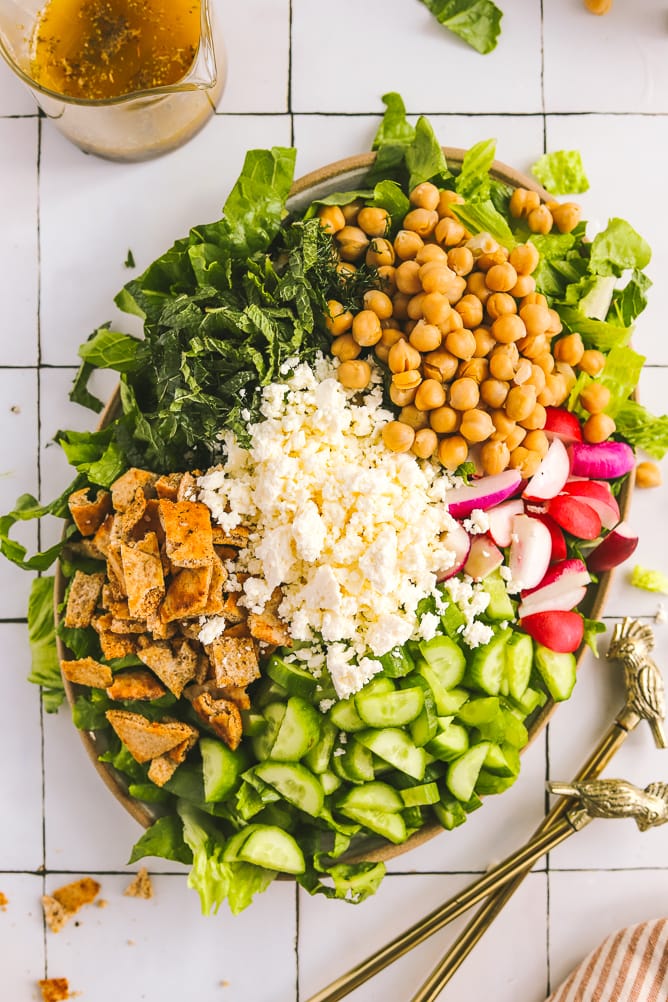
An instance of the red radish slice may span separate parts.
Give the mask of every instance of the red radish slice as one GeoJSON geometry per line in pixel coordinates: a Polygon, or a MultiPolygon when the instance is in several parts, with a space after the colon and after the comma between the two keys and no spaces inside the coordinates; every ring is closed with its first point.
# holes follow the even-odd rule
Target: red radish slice
{"type": "Polygon", "coordinates": [[[603,527],[611,530],[620,521],[620,513],[618,504],[607,483],[587,480],[565,483],[562,493],[577,497],[584,501],[598,513],[603,527]]]}
{"type": "Polygon", "coordinates": [[[590,583],[591,579],[585,564],[580,558],[572,558],[563,560],[550,566],[536,588],[524,590],[521,595],[523,599],[537,591],[555,583],[566,581],[571,582],[567,585],[568,589],[584,584],[590,583]]]}
{"type": "Polygon", "coordinates": [[[488,511],[489,533],[496,546],[505,547],[511,545],[512,519],[515,515],[524,514],[524,504],[522,499],[518,498],[501,503],[488,511]]]}
{"type": "Polygon", "coordinates": [[[500,474],[484,477],[474,481],[468,485],[449,491],[447,497],[448,511],[456,518],[462,518],[468,515],[475,509],[487,510],[517,493],[522,482],[521,474],[517,471],[508,469],[500,474]]]}
{"type": "Polygon", "coordinates": [[[526,600],[522,601],[518,608],[518,617],[524,617],[544,612],[557,611],[568,611],[576,608],[586,595],[586,586],[583,585],[568,591],[551,591],[555,586],[550,586],[546,589],[536,589],[526,600]]]}
{"type": "Polygon", "coordinates": [[[488,535],[477,535],[472,540],[469,554],[464,567],[464,572],[477,581],[481,580],[491,573],[503,563],[503,555],[488,535]]]}
{"type": "Polygon", "coordinates": [[[520,622],[520,626],[538,643],[556,652],[566,653],[576,651],[582,642],[584,634],[584,622],[582,616],[575,612],[569,611],[547,611],[524,617],[520,622]]]}
{"type": "Polygon", "coordinates": [[[635,550],[638,544],[638,537],[626,522],[620,522],[587,557],[587,566],[592,573],[601,573],[609,570],[624,562],[635,550]]]}
{"type": "Polygon", "coordinates": [[[591,540],[600,536],[602,525],[600,517],[594,509],[583,501],[568,495],[560,495],[550,501],[548,508],[548,512],[562,529],[579,539],[591,540]]]}
{"type": "Polygon", "coordinates": [[[635,457],[633,451],[627,443],[614,441],[607,441],[597,444],[592,444],[577,442],[570,446],[572,473],[576,476],[580,475],[592,479],[600,479],[607,480],[627,474],[635,467],[635,457]]]}
{"type": "Polygon", "coordinates": [[[512,532],[508,563],[511,576],[511,586],[515,592],[537,586],[543,578],[549,565],[552,550],[550,533],[546,526],[537,519],[526,515],[515,515],[512,521],[512,532]]]}
{"type": "Polygon", "coordinates": [[[536,518],[546,525],[551,537],[552,552],[551,557],[551,563],[565,560],[567,556],[567,549],[566,540],[563,532],[559,526],[551,516],[546,513],[532,513],[532,517],[536,518]]]}
{"type": "Polygon", "coordinates": [[[446,541],[449,548],[454,553],[454,563],[448,568],[446,568],[437,574],[437,581],[445,581],[457,574],[463,567],[466,562],[471,546],[471,539],[463,526],[458,523],[454,523],[453,527],[447,532],[446,541]]]}
{"type": "Polygon", "coordinates": [[[554,438],[546,454],[533,477],[529,481],[523,493],[524,498],[534,500],[548,500],[560,493],[566,482],[570,472],[570,460],[565,446],[559,438],[554,438]]]}
{"type": "Polygon", "coordinates": [[[543,430],[550,439],[559,439],[566,445],[582,441],[582,432],[580,423],[576,415],[562,408],[547,407],[545,424],[543,430]]]}

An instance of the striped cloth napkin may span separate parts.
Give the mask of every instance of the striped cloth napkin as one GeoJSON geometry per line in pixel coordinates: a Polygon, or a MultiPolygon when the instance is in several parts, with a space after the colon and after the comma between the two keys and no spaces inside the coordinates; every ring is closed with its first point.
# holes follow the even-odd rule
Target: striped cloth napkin
{"type": "Polygon", "coordinates": [[[668,1002],[668,918],[661,918],[630,926],[608,936],[598,948],[588,955],[566,980],[549,998],[546,1002],[668,1002]]]}

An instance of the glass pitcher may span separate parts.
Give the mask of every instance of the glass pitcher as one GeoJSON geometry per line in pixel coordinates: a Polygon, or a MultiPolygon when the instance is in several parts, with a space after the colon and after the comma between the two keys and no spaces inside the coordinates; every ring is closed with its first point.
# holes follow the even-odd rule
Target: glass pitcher
{"type": "Polygon", "coordinates": [[[83,150],[112,160],[137,161],[152,158],[182,145],[200,129],[214,112],[224,87],[226,67],[224,46],[211,0],[201,0],[199,45],[193,62],[185,76],[175,83],[139,90],[115,98],[87,99],[63,95],[38,83],[31,74],[32,48],[31,40],[33,29],[46,0],[0,0],[0,52],[13,71],[28,86],[44,113],[64,135],[83,150]]]}

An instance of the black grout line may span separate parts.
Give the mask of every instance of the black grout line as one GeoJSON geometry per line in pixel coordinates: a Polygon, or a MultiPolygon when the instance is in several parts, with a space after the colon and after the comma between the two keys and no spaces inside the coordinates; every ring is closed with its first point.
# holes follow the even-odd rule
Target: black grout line
{"type": "MultiPolygon", "coordinates": [[[[39,868],[29,869],[0,868],[0,876],[36,876],[40,877],[59,876],[78,876],[83,873],[97,877],[127,877],[135,873],[135,869],[103,870],[91,868],[39,868]]],[[[668,866],[639,866],[573,867],[551,866],[549,875],[543,867],[533,867],[528,875],[545,875],[550,876],[565,874],[591,874],[595,875],[613,873],[648,873],[665,874],[668,870],[668,866]]],[[[405,871],[388,871],[383,879],[422,877],[454,877],[469,876],[478,877],[488,872],[487,870],[420,870],[413,869],[405,871]]],[[[174,878],[181,880],[187,875],[187,870],[179,871],[164,871],[147,867],[150,876],[174,878]]]]}
{"type": "Polygon", "coordinates": [[[295,881],[295,941],[294,945],[295,951],[295,1002],[300,1002],[300,976],[299,953],[300,925],[300,889],[299,884],[295,881]]]}

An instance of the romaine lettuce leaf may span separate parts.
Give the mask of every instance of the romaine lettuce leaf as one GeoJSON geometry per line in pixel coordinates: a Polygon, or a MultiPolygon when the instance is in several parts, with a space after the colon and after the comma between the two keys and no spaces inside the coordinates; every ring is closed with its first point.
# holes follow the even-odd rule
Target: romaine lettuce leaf
{"type": "Polygon", "coordinates": [[[640,565],[635,565],[631,573],[630,580],[632,585],[641,589],[662,594],[668,594],[668,575],[658,570],[643,567],[640,565]]]}
{"type": "Polygon", "coordinates": [[[640,313],[646,308],[647,302],[646,293],[653,283],[644,272],[634,269],[628,282],[624,287],[614,291],[612,298],[610,320],[627,326],[631,326],[640,313]]]}
{"type": "Polygon", "coordinates": [[[615,417],[617,432],[635,448],[642,449],[655,459],[662,459],[668,450],[668,415],[654,416],[642,405],[632,400],[626,400],[619,409],[615,417]]]}
{"type": "Polygon", "coordinates": [[[189,864],[193,862],[193,853],[184,840],[183,824],[180,818],[174,814],[161,817],[142,834],[133,847],[128,863],[132,864],[145,857],[152,856],[189,864]]]}
{"type": "Polygon", "coordinates": [[[647,243],[625,220],[615,217],[610,220],[605,230],[595,236],[592,242],[589,266],[591,271],[599,275],[614,275],[619,277],[625,269],[644,269],[651,259],[651,249],[647,243]]]}
{"type": "Polygon", "coordinates": [[[556,195],[575,194],[586,192],[589,188],[589,183],[585,173],[580,152],[575,150],[562,150],[544,154],[531,168],[532,173],[548,192],[556,195]]]}
{"type": "Polygon", "coordinates": [[[140,343],[139,339],[123,333],[111,330],[106,325],[95,330],[86,342],[79,347],[78,353],[84,362],[91,366],[101,369],[110,369],[120,372],[131,372],[137,365],[137,348],[140,343]]]}
{"type": "MultiPolygon", "coordinates": [[[[0,517],[0,554],[22,569],[27,570],[42,571],[50,567],[61,551],[63,541],[58,542],[43,552],[39,552],[26,559],[27,550],[22,544],[10,538],[10,531],[17,522],[39,519],[50,513],[63,518],[67,514],[66,497],[83,485],[82,479],[77,478],[58,499],[46,505],[41,505],[32,495],[24,494],[17,499],[14,510],[0,517]]],[[[75,526],[69,526],[65,531],[65,538],[71,536],[75,530],[75,526]]]]}
{"type": "Polygon", "coordinates": [[[557,304],[555,307],[566,327],[570,330],[579,332],[587,348],[594,348],[606,352],[617,346],[627,345],[633,332],[632,328],[623,327],[607,322],[585,317],[579,309],[557,304]]]}
{"type": "Polygon", "coordinates": [[[605,409],[607,414],[615,418],[624,402],[633,392],[638,383],[643,365],[647,359],[627,346],[614,346],[607,355],[604,367],[597,379],[609,389],[611,396],[609,405],[605,409]]]}
{"type": "Polygon", "coordinates": [[[481,54],[489,53],[496,47],[501,28],[502,11],[490,0],[421,0],[441,24],[481,54]]]}
{"type": "Polygon", "coordinates": [[[495,156],[496,148],[496,139],[489,139],[477,143],[467,151],[464,157],[460,173],[456,176],[455,187],[456,191],[467,201],[487,201],[490,197],[491,182],[490,169],[495,156]]]}
{"type": "Polygon", "coordinates": [[[453,204],[450,209],[464,225],[473,233],[488,232],[501,244],[510,250],[516,245],[516,240],[505,218],[497,210],[491,200],[468,202],[462,204],[453,204]]]}
{"type": "Polygon", "coordinates": [[[65,693],[56,646],[56,640],[54,616],[54,587],[55,579],[51,577],[40,577],[32,582],[28,608],[28,636],[31,653],[31,670],[28,676],[29,681],[42,687],[42,699],[45,710],[50,713],[57,711],[64,699],[65,693]]]}
{"type": "Polygon", "coordinates": [[[409,191],[424,181],[437,180],[445,180],[451,176],[442,148],[428,119],[421,115],[416,124],[414,141],[406,148],[406,163],[409,173],[408,185],[409,191]]]}

